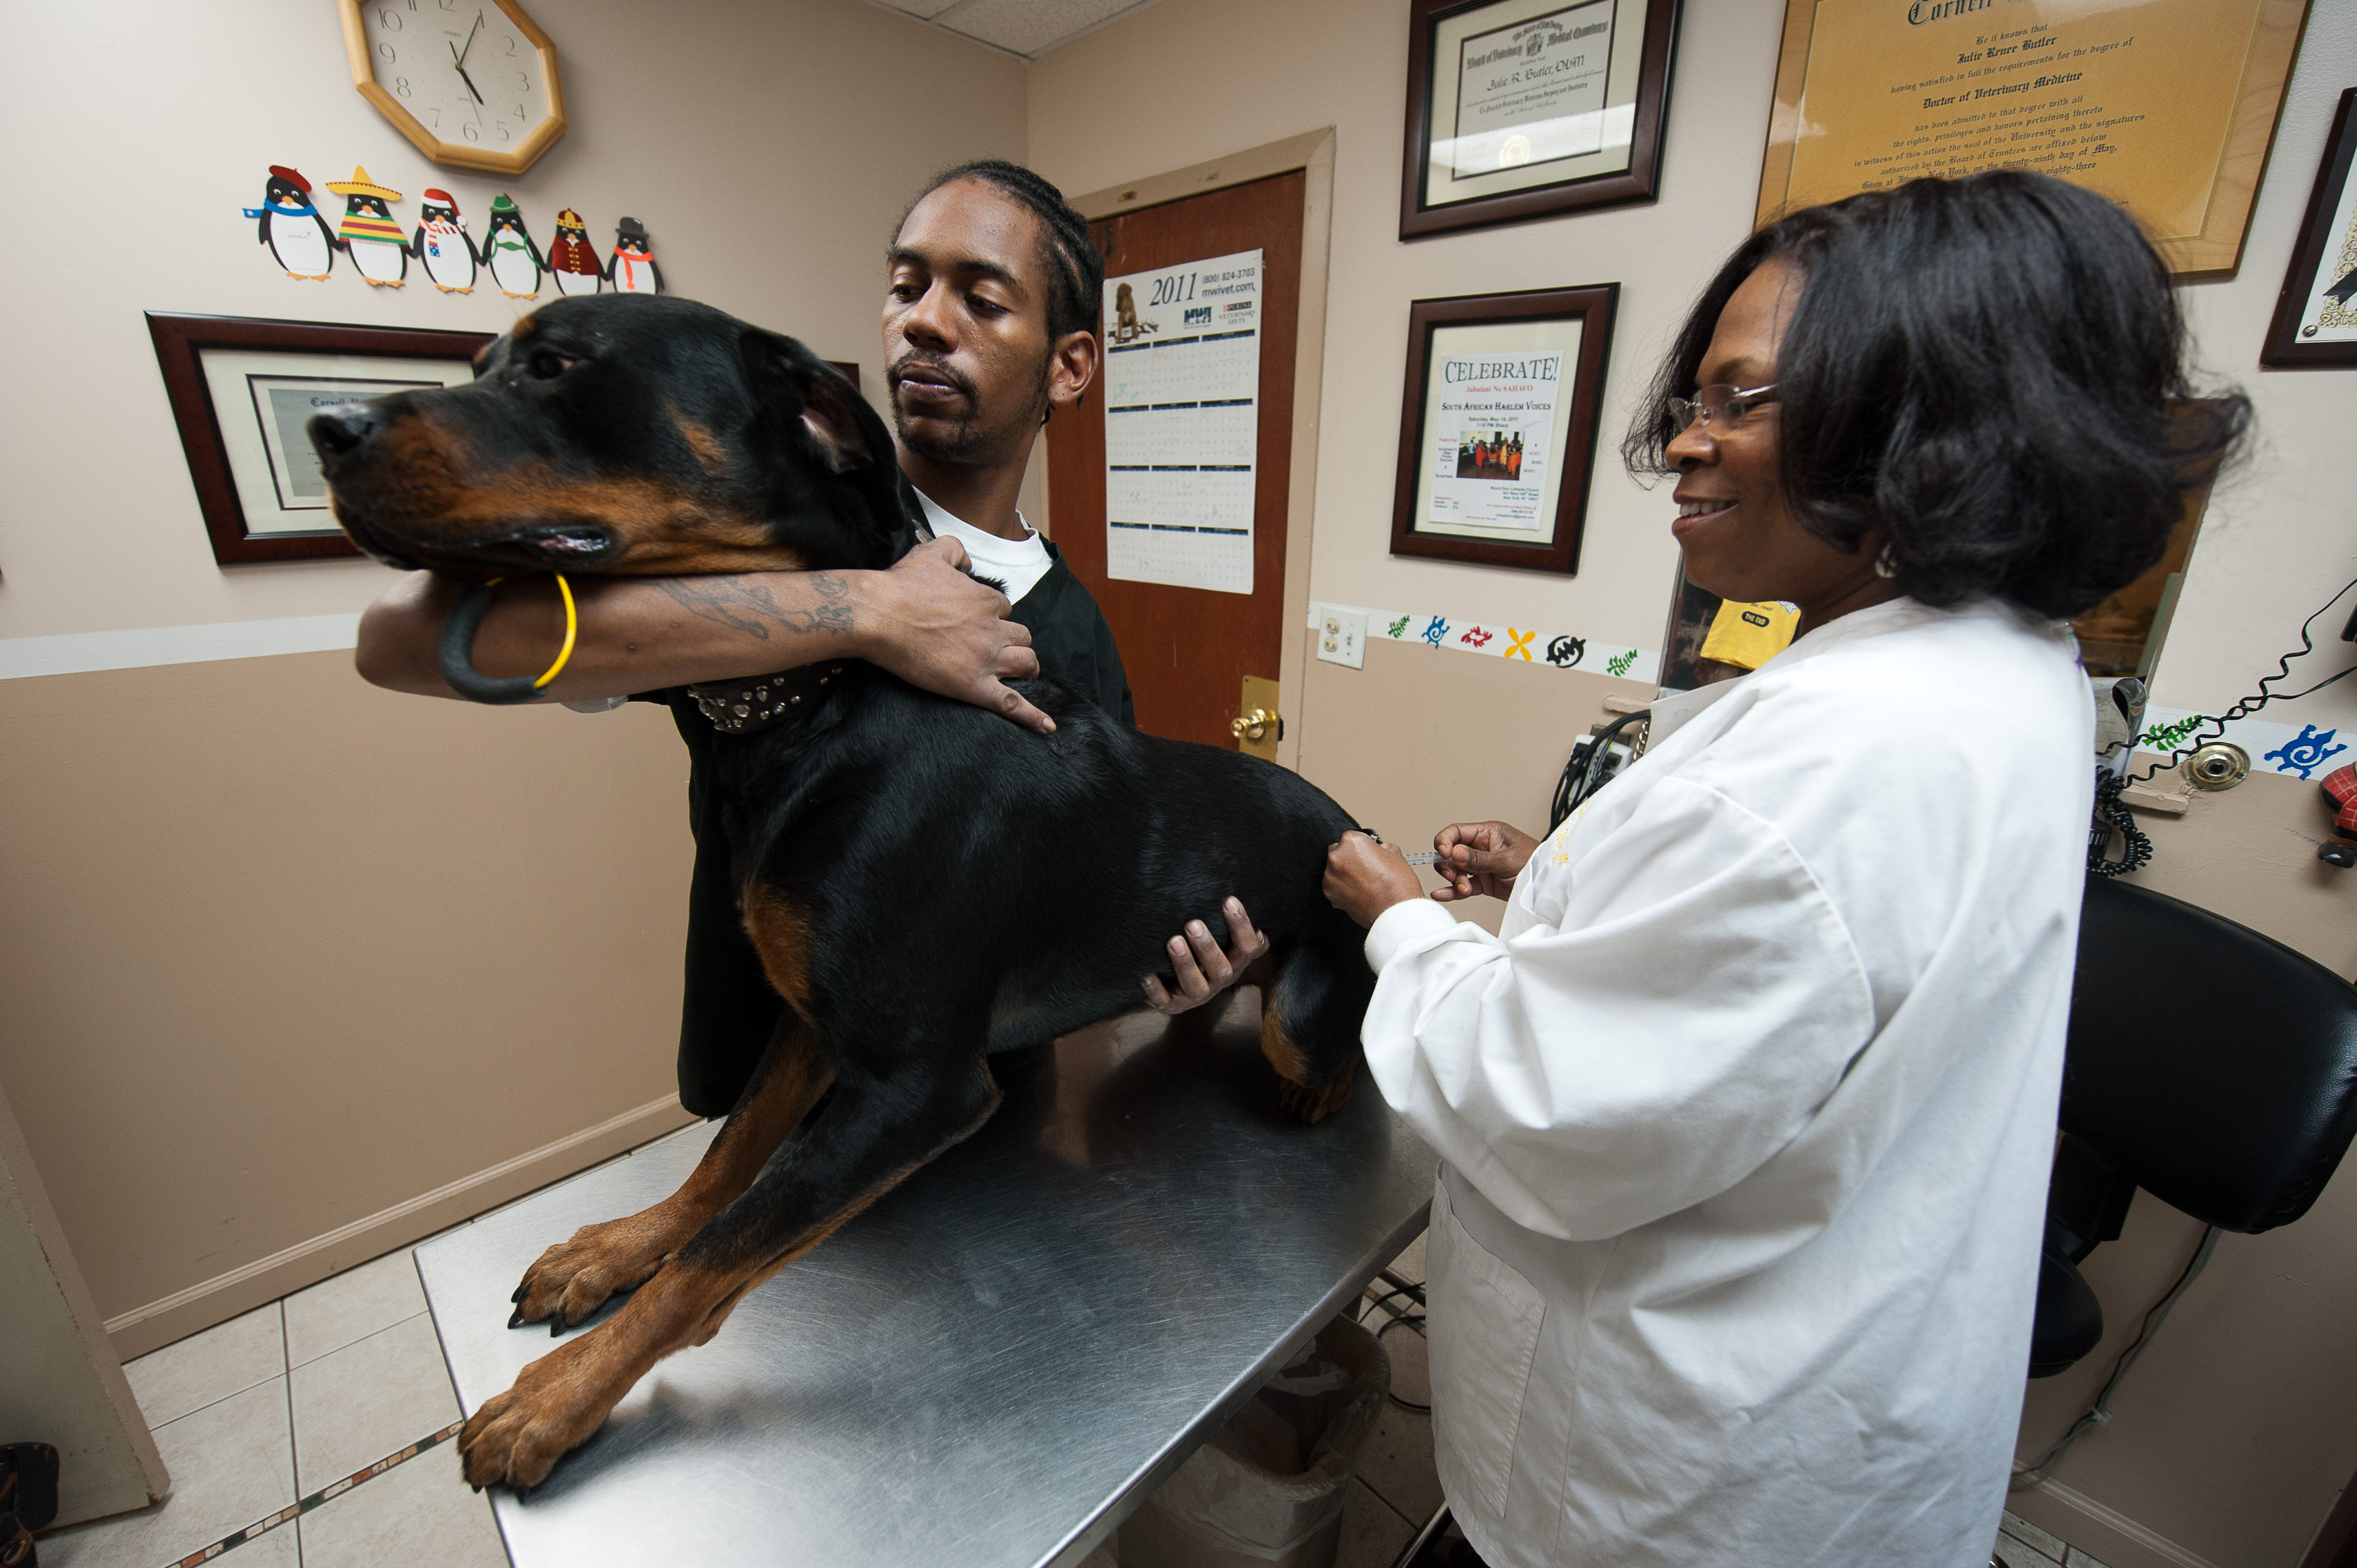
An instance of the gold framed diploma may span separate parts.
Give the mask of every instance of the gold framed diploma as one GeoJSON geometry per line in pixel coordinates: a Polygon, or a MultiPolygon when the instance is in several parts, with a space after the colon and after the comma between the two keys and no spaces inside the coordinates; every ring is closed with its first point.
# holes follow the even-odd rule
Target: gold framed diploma
{"type": "Polygon", "coordinates": [[[1400,235],[1404,239],[1652,198],[1655,193],[1678,0],[1412,0],[1400,235]]]}
{"type": "Polygon", "coordinates": [[[2310,0],[1789,0],[1756,218],[1760,224],[1788,211],[1928,176],[1952,177],[2007,166],[2051,174],[2117,199],[2141,222],[2179,277],[2223,276],[2234,272],[2310,0]]]}

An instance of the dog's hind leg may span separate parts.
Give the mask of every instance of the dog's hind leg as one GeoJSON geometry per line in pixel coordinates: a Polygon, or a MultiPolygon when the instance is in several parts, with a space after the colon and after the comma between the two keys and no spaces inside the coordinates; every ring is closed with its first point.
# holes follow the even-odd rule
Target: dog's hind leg
{"type": "Polygon", "coordinates": [[[741,1298],[786,1263],[808,1251],[920,1166],[979,1126],[997,1104],[998,1091],[978,1051],[942,1067],[911,1061],[886,1079],[844,1070],[832,1098],[802,1135],[782,1145],[751,1186],[703,1228],[608,1321],[526,1367],[512,1388],[483,1404],[468,1423],[458,1440],[465,1477],[473,1485],[535,1486],[563,1455],[589,1437],[631,1386],[665,1355],[708,1340],[741,1298]]]}
{"type": "Polygon", "coordinates": [[[1280,1101],[1286,1110],[1308,1122],[1318,1122],[1347,1101],[1361,1055],[1359,1033],[1375,981],[1362,956],[1361,932],[1338,911],[1328,911],[1299,940],[1273,957],[1274,975],[1262,988],[1262,1049],[1281,1079],[1280,1101]]]}
{"type": "Polygon", "coordinates": [[[790,1009],[740,1100],[689,1177],[672,1197],[635,1215],[585,1227],[566,1241],[551,1247],[531,1266],[511,1299],[518,1305],[508,1326],[548,1320],[553,1334],[585,1319],[613,1294],[639,1286],[700,1229],[749,1187],[776,1149],[804,1118],[834,1078],[812,1026],[790,1009]]]}

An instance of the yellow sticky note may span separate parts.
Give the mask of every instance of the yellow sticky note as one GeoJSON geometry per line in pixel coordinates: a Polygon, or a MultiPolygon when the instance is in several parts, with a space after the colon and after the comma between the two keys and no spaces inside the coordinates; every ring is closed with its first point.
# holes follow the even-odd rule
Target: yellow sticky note
{"type": "Polygon", "coordinates": [[[1700,658],[1732,664],[1748,670],[1759,668],[1792,642],[1798,618],[1795,608],[1779,602],[1749,603],[1723,602],[1700,650],[1700,658]]]}

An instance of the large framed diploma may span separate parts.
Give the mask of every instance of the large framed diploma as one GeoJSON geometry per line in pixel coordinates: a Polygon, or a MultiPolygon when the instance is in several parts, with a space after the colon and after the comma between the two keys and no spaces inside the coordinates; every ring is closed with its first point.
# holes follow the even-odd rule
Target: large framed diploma
{"type": "Polygon", "coordinates": [[[1412,0],[1400,235],[1404,239],[1652,198],[1655,194],[1678,0],[1412,0]]]}
{"type": "Polygon", "coordinates": [[[1956,176],[2007,166],[2056,175],[2115,199],[2138,219],[2179,277],[2222,276],[2234,272],[2310,0],[1790,0],[1756,220],[1927,176],[1956,176]]]}
{"type": "Polygon", "coordinates": [[[1578,288],[1413,302],[1391,553],[1574,574],[1598,429],[1598,413],[1618,284],[1578,288]]]}

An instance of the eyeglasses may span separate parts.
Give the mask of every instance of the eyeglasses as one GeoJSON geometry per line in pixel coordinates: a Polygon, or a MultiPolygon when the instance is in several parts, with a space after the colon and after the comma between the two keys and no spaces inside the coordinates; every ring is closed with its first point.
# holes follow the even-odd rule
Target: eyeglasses
{"type": "Polygon", "coordinates": [[[1701,387],[1694,399],[1673,397],[1666,400],[1666,408],[1680,435],[1699,424],[1707,430],[1723,435],[1741,429],[1752,410],[1777,402],[1778,394],[1775,383],[1743,390],[1723,383],[1701,387]]]}

